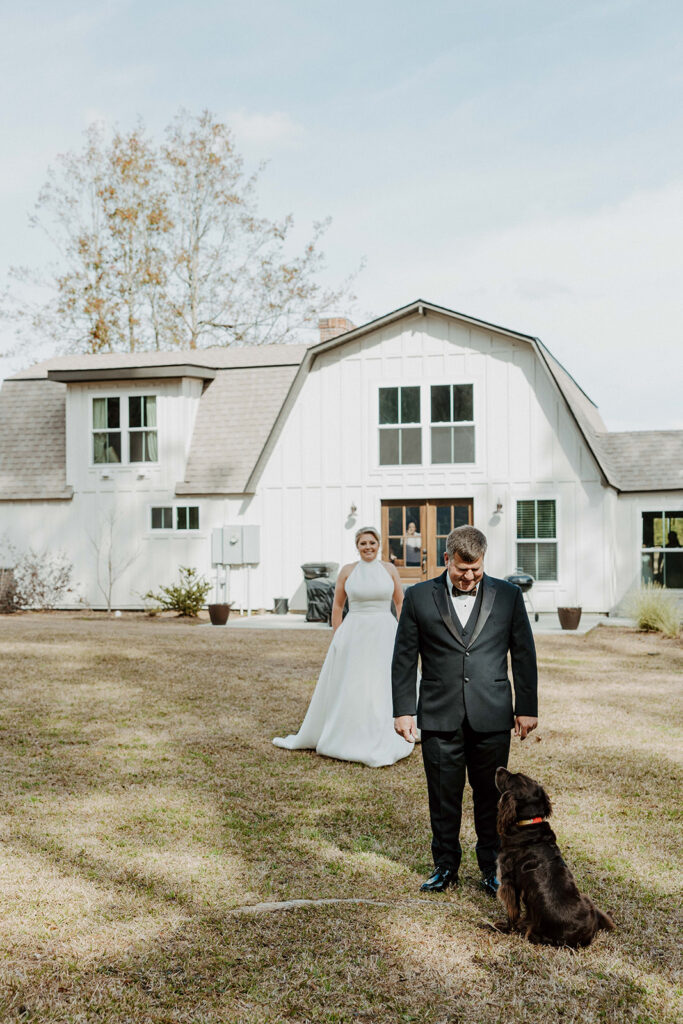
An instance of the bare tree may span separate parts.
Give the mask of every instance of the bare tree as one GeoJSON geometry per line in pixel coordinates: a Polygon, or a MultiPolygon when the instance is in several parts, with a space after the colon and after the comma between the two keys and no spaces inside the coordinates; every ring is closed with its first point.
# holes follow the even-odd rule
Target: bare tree
{"type": "Polygon", "coordinates": [[[329,222],[314,224],[312,237],[300,255],[288,255],[288,241],[294,223],[291,215],[276,223],[258,215],[256,197],[258,173],[246,176],[230,130],[207,112],[196,118],[182,111],[168,128],[162,155],[169,185],[170,214],[174,223],[172,273],[168,289],[172,307],[181,325],[179,334],[191,349],[208,342],[213,344],[282,342],[290,339],[294,329],[315,322],[321,309],[336,305],[348,291],[348,282],[336,291],[323,290],[315,278],[325,262],[318,244],[329,222]]]}
{"type": "Polygon", "coordinates": [[[142,130],[142,126],[125,136],[117,132],[106,152],[107,180],[100,185],[100,198],[108,230],[110,261],[110,281],[118,314],[114,347],[133,351],[142,347],[161,347],[162,321],[160,311],[163,306],[167,274],[164,238],[171,228],[157,156],[142,130]]]}
{"type": "Polygon", "coordinates": [[[258,215],[257,196],[258,173],[247,175],[228,127],[206,112],[197,117],[182,111],[168,126],[163,144],[153,145],[141,123],[126,134],[116,130],[109,141],[102,126],[89,127],[83,151],[61,155],[39,195],[32,221],[54,243],[56,258],[41,277],[22,267],[11,271],[14,282],[40,284],[47,301],[3,303],[5,315],[14,315],[28,332],[53,339],[60,349],[94,352],[290,341],[301,326],[314,324],[320,311],[352,300],[348,279],[339,289],[324,289],[318,279],[325,262],[319,246],[328,222],[314,224],[310,240],[299,253],[293,251],[291,215],[275,222],[258,215]]]}
{"type": "Polygon", "coordinates": [[[112,596],[114,585],[139,556],[140,550],[139,544],[132,553],[125,555],[121,552],[122,539],[117,530],[119,515],[115,507],[112,507],[100,521],[100,530],[97,536],[87,535],[95,554],[96,578],[98,588],[106,602],[108,612],[112,611],[112,596]]]}

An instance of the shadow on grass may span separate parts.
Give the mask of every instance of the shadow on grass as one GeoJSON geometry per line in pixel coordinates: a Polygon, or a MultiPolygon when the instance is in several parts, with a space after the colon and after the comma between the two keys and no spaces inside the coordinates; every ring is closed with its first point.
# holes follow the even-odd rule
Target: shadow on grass
{"type": "MultiPolygon", "coordinates": [[[[93,887],[83,906],[85,936],[92,931],[93,947],[86,955],[38,928],[33,945],[18,943],[1,978],[0,1003],[6,1019],[273,1022],[279,1021],[468,1022],[475,1024],[547,1020],[663,1022],[675,1019],[668,988],[675,951],[674,910],[657,885],[639,884],[585,852],[572,864],[584,888],[617,917],[620,930],[580,953],[534,948],[517,938],[487,934],[480,925],[494,907],[475,887],[469,803],[465,813],[468,872],[460,892],[406,906],[429,864],[427,807],[419,753],[389,769],[375,770],[272,747],[269,739],[286,723],[297,723],[305,709],[325,645],[318,640],[271,636],[232,642],[229,660],[221,644],[190,637],[164,639],[153,653],[105,658],[74,637],[79,675],[75,682],[44,646],[44,661],[23,691],[12,690],[12,722],[6,716],[0,740],[3,798],[12,820],[7,840],[19,855],[93,887]],[[305,908],[245,918],[230,911],[242,903],[301,897],[368,897],[395,902],[395,908],[352,906],[305,908]],[[132,936],[118,949],[97,938],[104,917],[119,919],[136,906],[158,924],[152,938],[132,936]],[[97,902],[104,890],[119,894],[106,908],[97,902]],[[91,686],[79,704],[82,674],[91,686]]],[[[656,792],[659,807],[672,806],[678,795],[665,758],[603,748],[596,727],[592,747],[551,744],[514,750],[552,790],[567,784],[638,821],[656,792]]],[[[625,823],[615,818],[615,845],[625,823]]],[[[558,817],[557,830],[576,827],[558,817]]],[[[651,840],[643,834],[643,857],[651,840]]]]}

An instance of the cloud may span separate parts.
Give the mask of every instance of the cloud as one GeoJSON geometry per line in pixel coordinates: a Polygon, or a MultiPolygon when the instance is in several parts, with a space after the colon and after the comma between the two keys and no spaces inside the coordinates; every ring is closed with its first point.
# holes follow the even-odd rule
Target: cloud
{"type": "Polygon", "coordinates": [[[479,234],[466,235],[426,233],[419,239],[413,233],[394,247],[391,274],[387,274],[386,251],[383,245],[368,250],[368,267],[356,289],[363,304],[371,303],[376,315],[420,297],[491,322],[540,337],[597,403],[610,430],[683,428],[683,411],[680,400],[683,305],[680,300],[680,282],[683,278],[683,248],[680,243],[680,225],[683,220],[683,179],[657,189],[644,191],[590,214],[549,217],[479,234]]]}
{"type": "Polygon", "coordinates": [[[248,113],[244,111],[235,111],[227,115],[227,122],[234,131],[239,145],[252,150],[263,151],[263,155],[267,155],[275,149],[290,147],[297,144],[304,135],[304,127],[290,117],[288,113],[280,111],[269,113],[248,113]]]}

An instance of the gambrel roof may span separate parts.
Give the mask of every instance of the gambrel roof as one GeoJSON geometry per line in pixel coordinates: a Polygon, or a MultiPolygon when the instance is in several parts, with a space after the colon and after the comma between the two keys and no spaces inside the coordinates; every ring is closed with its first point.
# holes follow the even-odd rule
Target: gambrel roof
{"type": "Polygon", "coordinates": [[[177,495],[252,494],[283,425],[317,356],[355,341],[390,324],[410,317],[435,315],[452,319],[529,344],[561,395],[607,485],[619,491],[661,491],[683,489],[683,431],[607,432],[596,406],[539,339],[419,300],[335,338],[309,347],[297,345],[248,346],[169,352],[61,356],[39,363],[5,381],[0,392],[0,500],[67,499],[72,496],[66,480],[64,418],[66,383],[80,381],[134,380],[189,376],[203,379],[206,385],[199,404],[184,480],[176,484],[177,495]]]}
{"type": "Polygon", "coordinates": [[[247,483],[247,491],[252,492],[276,441],[280,428],[293,404],[307,374],[317,356],[332,349],[351,343],[400,320],[417,316],[437,315],[451,319],[529,344],[547,371],[551,380],[560,393],[589,450],[593,456],[605,483],[620,492],[683,490],[683,431],[649,431],[618,434],[608,432],[596,405],[538,338],[478,319],[419,299],[342,335],[309,348],[265,447],[247,483]]]}

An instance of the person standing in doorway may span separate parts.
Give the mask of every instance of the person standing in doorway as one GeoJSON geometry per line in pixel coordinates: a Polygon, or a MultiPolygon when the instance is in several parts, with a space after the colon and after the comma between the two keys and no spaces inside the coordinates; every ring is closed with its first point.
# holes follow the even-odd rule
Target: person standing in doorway
{"type": "Polygon", "coordinates": [[[416,725],[420,728],[430,810],[434,871],[421,887],[422,891],[440,892],[457,883],[461,856],[460,834],[462,797],[467,773],[473,796],[477,859],[484,889],[494,897],[497,891],[496,862],[498,847],[496,820],[498,794],[495,784],[496,767],[507,766],[512,728],[522,741],[537,725],[537,668],[534,642],[521,591],[517,586],[484,574],[485,534],[471,526],[460,526],[449,533],[444,558],[446,571],[440,576],[407,589],[395,642],[392,669],[394,728],[409,744],[415,741],[416,725]],[[416,709],[415,684],[418,656],[422,665],[422,681],[416,709]],[[509,651],[514,685],[514,702],[506,664],[509,651]]]}

